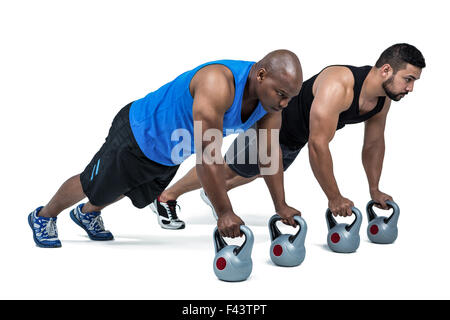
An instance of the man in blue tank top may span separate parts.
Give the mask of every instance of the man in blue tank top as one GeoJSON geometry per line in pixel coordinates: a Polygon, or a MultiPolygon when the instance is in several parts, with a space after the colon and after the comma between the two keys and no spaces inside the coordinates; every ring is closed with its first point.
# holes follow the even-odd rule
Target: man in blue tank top
{"type": "MultiPolygon", "coordinates": [[[[371,198],[378,203],[377,208],[388,209],[385,200],[392,200],[391,196],[379,190],[379,184],[385,152],[384,132],[387,115],[392,100],[398,101],[413,90],[414,84],[420,77],[425,61],[420,51],[412,45],[402,43],[391,46],[383,52],[374,66],[357,67],[349,66],[330,66],[303,83],[300,94],[292,99],[287,108],[282,111],[282,124],[280,132],[280,144],[284,171],[290,166],[304,146],[308,143],[310,163],[315,176],[328,199],[328,206],[334,215],[347,216],[352,214],[353,202],[340,193],[333,171],[333,164],[329,146],[337,129],[341,129],[347,124],[365,122],[365,129],[362,161],[367,176],[371,198]]],[[[237,157],[242,154],[247,161],[256,148],[252,148],[256,140],[252,140],[244,145],[235,142],[241,139],[239,135],[226,154],[227,165],[225,172],[226,190],[251,182],[260,176],[259,168],[251,163],[236,163],[237,157]]],[[[182,194],[200,188],[195,167],[187,175],[161,194],[160,201],[174,201],[182,194]]],[[[216,213],[209,200],[209,195],[203,189],[200,194],[203,200],[210,206],[216,218],[216,213]]]]}
{"type": "MultiPolygon", "coordinates": [[[[224,166],[220,152],[223,135],[239,130],[245,131],[257,122],[259,128],[267,130],[267,148],[278,151],[278,139],[272,142],[270,132],[281,125],[281,110],[287,106],[291,98],[299,94],[303,81],[300,62],[295,54],[287,50],[278,50],[270,53],[257,63],[244,61],[223,60],[207,63],[185,73],[143,98],[124,107],[115,117],[105,142],[82,173],[69,178],[59,189],[47,205],[39,207],[29,214],[28,219],[35,243],[41,247],[60,247],[61,243],[57,235],[56,217],[65,209],[87,197],[90,201],[78,205],[70,211],[70,217],[75,223],[86,231],[90,239],[104,241],[113,239],[113,234],[105,229],[100,213],[102,209],[125,196],[129,197],[136,207],[142,208],[155,201],[174,176],[181,162],[191,154],[196,153],[198,177],[219,215],[218,226],[220,234],[225,237],[234,237],[242,235],[239,228],[244,222],[235,214],[225,189],[224,166]]],[[[274,173],[265,177],[267,185],[275,204],[284,218],[294,224],[293,215],[300,215],[299,211],[286,205],[284,200],[283,171],[278,168],[274,173]]],[[[178,219],[175,209],[176,203],[157,201],[158,222],[163,228],[179,229],[184,227],[184,223],[178,219]]],[[[261,169],[271,163],[263,163],[261,169]]]]}

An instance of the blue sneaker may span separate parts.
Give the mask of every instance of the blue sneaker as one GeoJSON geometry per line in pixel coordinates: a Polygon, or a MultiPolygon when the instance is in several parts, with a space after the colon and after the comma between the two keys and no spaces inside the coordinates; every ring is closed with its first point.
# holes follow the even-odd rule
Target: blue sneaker
{"type": "Polygon", "coordinates": [[[58,240],[58,235],[56,223],[57,219],[55,216],[54,218],[40,217],[38,215],[39,211],[44,207],[40,206],[28,215],[28,221],[29,225],[33,232],[33,237],[35,242],[38,247],[49,248],[54,248],[61,247],[61,243],[59,239],[58,240]]]}
{"type": "Polygon", "coordinates": [[[94,212],[90,212],[84,213],[81,211],[84,204],[80,204],[70,211],[70,216],[73,221],[87,232],[88,235],[91,240],[102,241],[113,240],[114,238],[110,231],[105,230],[104,226],[103,221],[100,215],[101,213],[100,211],[94,212]]]}

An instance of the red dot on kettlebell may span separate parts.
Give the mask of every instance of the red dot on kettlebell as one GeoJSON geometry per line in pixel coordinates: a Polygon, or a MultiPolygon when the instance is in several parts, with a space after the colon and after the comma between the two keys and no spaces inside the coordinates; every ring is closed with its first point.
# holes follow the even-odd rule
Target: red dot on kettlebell
{"type": "Polygon", "coordinates": [[[370,233],[374,235],[378,233],[379,231],[379,229],[377,225],[372,225],[370,228],[370,233]]]}
{"type": "Polygon", "coordinates": [[[340,241],[340,237],[338,233],[333,233],[331,236],[331,241],[334,243],[338,243],[340,241]]]}
{"type": "Polygon", "coordinates": [[[273,252],[275,256],[281,256],[281,255],[283,252],[282,246],[280,245],[275,245],[273,249],[273,252]]]}
{"type": "Polygon", "coordinates": [[[226,264],[226,259],[222,257],[220,257],[216,262],[216,266],[218,270],[222,270],[225,269],[227,262],[226,264]]]}

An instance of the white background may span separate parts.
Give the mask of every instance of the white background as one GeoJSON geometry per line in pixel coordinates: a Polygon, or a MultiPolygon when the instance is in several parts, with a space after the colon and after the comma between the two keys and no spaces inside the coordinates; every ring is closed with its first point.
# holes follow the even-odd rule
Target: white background
{"type": "MultiPolygon", "coordinates": [[[[448,119],[450,115],[448,100],[448,7],[445,1],[241,1],[19,1],[0,3],[0,62],[1,148],[0,299],[393,299],[448,299],[450,282],[448,241],[450,223],[447,196],[449,188],[448,119]],[[262,180],[229,192],[235,211],[254,232],[253,273],[246,282],[228,283],[217,280],[212,269],[214,253],[212,234],[215,224],[208,207],[202,203],[196,190],[179,198],[187,228],[180,231],[161,230],[149,209],[137,210],[127,198],[103,211],[105,226],[115,234],[115,242],[94,243],[70,220],[67,209],[58,218],[59,235],[63,245],[61,249],[42,249],[35,246],[27,220],[28,213],[40,205],[44,205],[67,178],[81,172],[102,144],[114,116],[122,106],[145,95],[184,72],[204,62],[219,59],[258,60],[271,50],[285,48],[296,52],[302,62],[305,80],[329,64],[373,65],[384,48],[399,42],[409,42],[423,51],[427,64],[413,93],[391,107],[386,130],[386,155],[380,188],[394,197],[401,209],[398,240],[392,245],[376,245],[368,242],[366,234],[367,218],[362,222],[360,247],[355,254],[336,254],[326,248],[325,212],[327,201],[311,171],[305,148],[285,176],[286,197],[289,204],[301,210],[308,224],[306,260],[297,268],[279,268],[270,263],[267,220],[273,213],[272,201],[262,180]]],[[[369,197],[367,183],[361,161],[363,124],[340,130],[331,145],[336,176],[341,192],[363,211],[369,197]]],[[[174,182],[190,169],[194,160],[190,157],[180,168],[174,182]]],[[[232,141],[227,137],[224,148],[232,141]]]]}

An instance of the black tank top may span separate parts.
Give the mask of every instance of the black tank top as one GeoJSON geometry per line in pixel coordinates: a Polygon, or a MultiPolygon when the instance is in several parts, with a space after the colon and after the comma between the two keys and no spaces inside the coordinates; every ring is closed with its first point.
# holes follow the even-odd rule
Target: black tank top
{"type": "MultiPolygon", "coordinates": [[[[299,95],[293,98],[282,112],[282,124],[280,132],[280,143],[293,148],[301,148],[308,142],[309,134],[309,123],[311,106],[314,98],[312,90],[315,80],[320,73],[304,82],[299,95]]],[[[374,116],[382,110],[385,102],[385,97],[379,97],[377,104],[372,110],[362,115],[359,114],[359,99],[362,86],[364,81],[372,67],[370,66],[357,67],[345,65],[343,67],[349,68],[353,74],[354,78],[354,97],[352,103],[349,108],[340,114],[336,131],[342,128],[347,124],[351,124],[363,122],[374,116]]]]}

